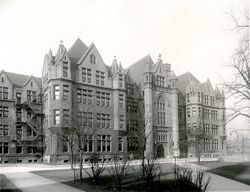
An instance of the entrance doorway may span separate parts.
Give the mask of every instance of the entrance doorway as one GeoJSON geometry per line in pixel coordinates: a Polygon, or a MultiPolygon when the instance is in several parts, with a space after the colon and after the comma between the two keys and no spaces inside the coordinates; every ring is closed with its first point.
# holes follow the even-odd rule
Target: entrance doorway
{"type": "Polygon", "coordinates": [[[165,157],[164,156],[164,150],[163,145],[159,145],[157,148],[157,158],[165,157]]]}

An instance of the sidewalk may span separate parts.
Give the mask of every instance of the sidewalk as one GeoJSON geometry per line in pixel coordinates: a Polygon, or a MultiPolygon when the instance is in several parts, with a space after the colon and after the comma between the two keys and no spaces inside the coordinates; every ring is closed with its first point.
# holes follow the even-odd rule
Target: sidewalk
{"type": "MultiPolygon", "coordinates": [[[[29,164],[25,165],[19,164],[17,165],[13,165],[9,167],[0,167],[0,174],[6,175],[9,180],[18,188],[22,190],[22,192],[58,192],[56,191],[63,192],[78,192],[83,191],[72,187],[71,187],[62,183],[57,182],[47,178],[30,173],[30,172],[40,170],[53,170],[64,169],[68,169],[71,167],[68,165],[58,165],[36,164],[29,164]]],[[[227,178],[217,175],[210,173],[207,174],[211,177],[211,181],[209,185],[208,191],[213,192],[224,192],[228,191],[241,192],[246,191],[250,192],[250,186],[227,178]]],[[[208,168],[204,166],[196,165],[198,164],[193,163],[192,164],[193,160],[187,159],[177,159],[176,164],[180,166],[188,166],[192,169],[197,170],[197,169],[208,170],[208,168]]],[[[161,159],[157,162],[162,163],[174,163],[174,159],[161,159]]],[[[140,164],[140,161],[136,160],[129,164],[140,164]]]]}
{"type": "Polygon", "coordinates": [[[83,192],[83,191],[70,186],[66,185],[62,183],[57,182],[47,178],[36,175],[32,173],[27,172],[23,172],[21,173],[7,173],[5,174],[10,181],[19,189],[23,192],[58,192],[83,192]]]}
{"type": "MultiPolygon", "coordinates": [[[[230,191],[235,192],[250,192],[250,186],[246,184],[230,179],[224,177],[211,173],[207,172],[209,177],[211,178],[210,185],[209,183],[208,190],[210,192],[226,192],[230,191]]],[[[203,166],[191,162],[183,161],[177,161],[177,165],[181,166],[186,165],[192,169],[197,170],[201,169],[203,170],[207,170],[210,168],[203,166]]]]}

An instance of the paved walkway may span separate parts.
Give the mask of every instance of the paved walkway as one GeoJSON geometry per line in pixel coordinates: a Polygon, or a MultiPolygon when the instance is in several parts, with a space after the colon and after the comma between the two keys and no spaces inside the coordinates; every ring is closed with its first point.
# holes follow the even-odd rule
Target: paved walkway
{"type": "Polygon", "coordinates": [[[32,173],[27,172],[23,172],[21,173],[7,173],[5,174],[10,181],[19,189],[23,192],[83,192],[82,190],[78,189],[72,187],[46,178],[41,176],[36,175],[32,173]]]}
{"type": "MultiPolygon", "coordinates": [[[[208,172],[208,175],[211,179],[210,183],[208,187],[208,191],[213,192],[226,192],[230,191],[235,192],[250,192],[250,186],[240,182],[230,179],[208,172]]],[[[209,168],[207,167],[198,165],[194,163],[191,163],[187,161],[177,161],[177,164],[181,166],[186,165],[192,169],[195,170],[200,170],[200,169],[204,170],[208,170],[209,168]]]]}
{"type": "MultiPolygon", "coordinates": [[[[63,192],[81,192],[83,191],[69,186],[62,183],[57,182],[47,178],[30,173],[31,171],[42,170],[53,170],[64,169],[68,169],[71,167],[68,165],[57,165],[35,164],[17,164],[19,165],[0,166],[0,174],[6,175],[9,180],[18,188],[22,190],[22,192],[58,192],[56,191],[63,192]]],[[[250,186],[230,179],[210,173],[207,174],[211,177],[211,180],[208,191],[213,192],[221,192],[225,191],[244,192],[242,191],[250,192],[250,186]]],[[[175,162],[181,166],[186,165],[195,170],[200,169],[207,170],[208,168],[204,166],[200,166],[191,162],[193,161],[191,160],[180,159],[175,162]]],[[[158,162],[163,163],[170,162],[174,163],[174,159],[162,159],[158,162]]],[[[129,164],[139,164],[139,161],[132,161],[134,162],[129,164]]]]}

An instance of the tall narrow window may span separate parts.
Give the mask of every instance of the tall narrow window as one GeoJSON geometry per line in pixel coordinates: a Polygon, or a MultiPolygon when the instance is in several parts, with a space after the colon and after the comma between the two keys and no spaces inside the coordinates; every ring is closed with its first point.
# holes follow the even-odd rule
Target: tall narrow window
{"type": "Polygon", "coordinates": [[[8,99],[8,87],[3,87],[3,99],[8,99]]]}
{"type": "Polygon", "coordinates": [[[67,61],[63,61],[63,77],[68,77],[68,71],[69,67],[68,66],[68,62],[67,61]]]}
{"type": "Polygon", "coordinates": [[[63,85],[63,98],[64,100],[68,100],[69,98],[69,85],[63,85]]]}
{"type": "Polygon", "coordinates": [[[91,64],[95,64],[96,62],[96,58],[94,54],[91,54],[90,57],[90,62],[91,64]]]}
{"type": "Polygon", "coordinates": [[[123,85],[123,75],[121,74],[119,74],[119,87],[122,87],[123,85]]]}
{"type": "Polygon", "coordinates": [[[166,124],[165,119],[165,100],[161,95],[158,99],[157,106],[157,119],[158,125],[162,125],[164,126],[166,124]]]}
{"type": "Polygon", "coordinates": [[[60,111],[56,109],[55,111],[54,109],[54,125],[58,125],[60,122],[60,111]]]}
{"type": "Polygon", "coordinates": [[[59,100],[60,91],[59,86],[60,85],[54,85],[54,100],[59,100]]]}

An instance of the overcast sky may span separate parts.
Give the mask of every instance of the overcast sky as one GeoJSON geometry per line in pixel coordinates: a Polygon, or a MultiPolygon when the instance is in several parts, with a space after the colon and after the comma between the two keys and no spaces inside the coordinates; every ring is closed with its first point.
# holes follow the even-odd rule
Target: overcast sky
{"type": "Polygon", "coordinates": [[[233,28],[232,21],[227,13],[232,12],[237,14],[248,8],[248,0],[127,0],[40,0],[0,0],[0,69],[12,72],[41,76],[44,55],[50,48],[55,55],[61,39],[68,50],[78,37],[88,45],[94,42],[107,65],[111,64],[114,54],[121,61],[123,66],[127,67],[149,53],[154,61],[161,52],[163,61],[172,64],[172,68],[178,76],[188,70],[195,75],[200,81],[204,81],[209,77],[214,85],[230,74],[230,70],[226,67],[230,62],[232,54],[237,44],[237,33],[233,28]]]}

